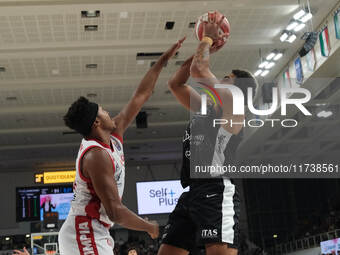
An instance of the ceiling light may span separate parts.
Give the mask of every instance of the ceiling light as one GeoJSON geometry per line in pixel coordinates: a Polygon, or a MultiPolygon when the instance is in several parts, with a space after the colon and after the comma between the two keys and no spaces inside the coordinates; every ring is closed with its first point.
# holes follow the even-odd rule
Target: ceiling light
{"type": "Polygon", "coordinates": [[[281,36],[280,37],[280,41],[282,42],[286,41],[286,40],[288,37],[289,36],[287,32],[283,32],[281,36]]]}
{"type": "Polygon", "coordinates": [[[296,21],[297,20],[299,19],[307,13],[302,9],[296,13],[293,17],[296,21]]]}
{"type": "Polygon", "coordinates": [[[8,241],[10,240],[10,237],[6,237],[5,240],[8,241]]]}
{"type": "Polygon", "coordinates": [[[299,25],[295,27],[294,31],[297,32],[303,29],[306,25],[304,23],[300,23],[299,25]]]}
{"type": "Polygon", "coordinates": [[[51,75],[59,75],[59,73],[60,73],[58,69],[52,69],[51,73],[53,74],[51,75]]]}
{"type": "Polygon", "coordinates": [[[26,238],[30,237],[30,234],[26,234],[26,238]]]}
{"type": "Polygon", "coordinates": [[[128,18],[128,12],[124,11],[126,12],[120,12],[120,18],[128,18]]]}
{"type": "Polygon", "coordinates": [[[275,57],[272,59],[275,61],[279,60],[283,55],[283,53],[277,53],[275,57]]]}
{"type": "Polygon", "coordinates": [[[291,34],[287,40],[289,43],[293,43],[295,41],[296,37],[296,35],[295,34],[291,34]]]}
{"type": "Polygon", "coordinates": [[[271,69],[274,65],[275,67],[275,63],[273,62],[269,62],[265,67],[267,69],[271,69]]]}
{"type": "Polygon", "coordinates": [[[99,11],[95,11],[91,10],[92,11],[87,11],[87,17],[97,17],[97,13],[99,13],[99,11]]]}
{"type": "Polygon", "coordinates": [[[274,58],[276,54],[277,53],[271,52],[266,58],[266,60],[270,60],[274,58]]]}
{"type": "Polygon", "coordinates": [[[300,19],[301,22],[305,23],[313,17],[314,16],[310,13],[307,13],[306,15],[301,18],[300,19]]]}
{"type": "Polygon", "coordinates": [[[261,74],[263,70],[259,69],[254,73],[255,78],[256,77],[261,74]]]}
{"type": "Polygon", "coordinates": [[[286,30],[290,31],[294,29],[295,27],[299,25],[300,24],[296,21],[294,20],[290,22],[287,27],[286,30]]]}
{"type": "Polygon", "coordinates": [[[269,72],[269,70],[264,70],[261,74],[262,77],[265,77],[269,72]]]}
{"type": "Polygon", "coordinates": [[[262,62],[259,66],[259,68],[263,68],[270,62],[267,61],[262,62]]]}
{"type": "Polygon", "coordinates": [[[318,113],[317,112],[317,117],[322,118],[327,118],[333,115],[333,112],[331,111],[326,111],[324,110],[322,111],[318,113]]]}
{"type": "Polygon", "coordinates": [[[274,233],[273,238],[277,238],[278,236],[279,235],[275,234],[274,233]]]}
{"type": "Polygon", "coordinates": [[[280,38],[281,42],[287,41],[291,43],[296,39],[296,35],[292,32],[290,31],[284,30],[281,35],[280,38]]]}

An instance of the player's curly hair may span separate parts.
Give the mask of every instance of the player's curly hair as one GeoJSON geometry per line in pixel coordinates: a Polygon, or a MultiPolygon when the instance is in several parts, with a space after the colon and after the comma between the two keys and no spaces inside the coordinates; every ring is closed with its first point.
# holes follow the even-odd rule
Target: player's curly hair
{"type": "Polygon", "coordinates": [[[91,131],[92,126],[94,121],[95,121],[98,111],[98,104],[91,102],[87,99],[84,97],[79,97],[69,108],[66,114],[63,118],[65,125],[70,128],[76,131],[84,136],[87,136],[91,131]]]}
{"type": "Polygon", "coordinates": [[[241,89],[244,95],[245,99],[246,103],[247,101],[248,93],[247,91],[249,87],[253,88],[253,100],[255,96],[256,96],[258,88],[258,83],[256,79],[252,73],[246,70],[234,69],[236,70],[232,70],[232,73],[236,76],[234,84],[235,85],[241,89]]]}

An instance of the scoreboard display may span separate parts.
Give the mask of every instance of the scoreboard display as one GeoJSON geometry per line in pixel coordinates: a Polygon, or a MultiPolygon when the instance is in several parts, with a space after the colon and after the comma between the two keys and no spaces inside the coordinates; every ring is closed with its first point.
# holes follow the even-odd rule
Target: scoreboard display
{"type": "Polygon", "coordinates": [[[52,212],[58,212],[60,221],[67,218],[68,212],[70,208],[70,204],[73,197],[73,192],[71,184],[66,186],[61,186],[27,187],[20,187],[16,189],[16,222],[27,221],[36,221],[43,220],[44,214],[52,212]]]}

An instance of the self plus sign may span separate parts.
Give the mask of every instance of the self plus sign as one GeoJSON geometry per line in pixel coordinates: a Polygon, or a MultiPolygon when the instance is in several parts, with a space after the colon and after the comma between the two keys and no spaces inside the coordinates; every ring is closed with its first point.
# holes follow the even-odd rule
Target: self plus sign
{"type": "Polygon", "coordinates": [[[171,190],[171,192],[169,193],[171,196],[172,198],[174,194],[177,194],[175,193],[171,190]]]}

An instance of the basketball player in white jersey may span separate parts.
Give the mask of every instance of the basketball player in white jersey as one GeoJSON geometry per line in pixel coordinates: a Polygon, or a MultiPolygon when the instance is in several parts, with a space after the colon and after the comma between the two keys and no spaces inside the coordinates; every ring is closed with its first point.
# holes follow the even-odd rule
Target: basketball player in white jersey
{"type": "Polygon", "coordinates": [[[153,238],[157,238],[159,233],[158,223],[142,219],[123,205],[121,201],[124,187],[125,169],[123,146],[123,134],[140,110],[143,105],[151,95],[162,68],[181,46],[185,38],[183,38],[166,51],[145,75],[129,102],[123,108],[118,115],[113,118],[100,106],[81,97],[72,104],[64,118],[65,124],[79,133],[83,136],[76,162],[76,176],[74,184],[74,196],[69,214],[59,233],[59,242],[60,254],[65,255],[108,255],[113,254],[114,243],[108,229],[115,223],[132,230],[145,231],[153,238]]]}

